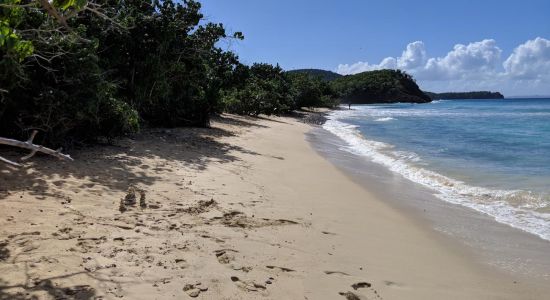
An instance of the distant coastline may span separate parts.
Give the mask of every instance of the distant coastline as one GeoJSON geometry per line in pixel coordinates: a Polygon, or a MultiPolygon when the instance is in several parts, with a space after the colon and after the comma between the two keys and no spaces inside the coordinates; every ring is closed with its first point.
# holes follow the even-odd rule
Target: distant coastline
{"type": "Polygon", "coordinates": [[[550,95],[521,95],[517,96],[508,96],[505,98],[510,99],[550,99],[550,95]]]}
{"type": "Polygon", "coordinates": [[[436,93],[424,91],[425,94],[429,96],[433,100],[449,100],[462,99],[460,100],[469,99],[504,99],[504,96],[499,92],[482,91],[460,92],[454,92],[436,93]]]}

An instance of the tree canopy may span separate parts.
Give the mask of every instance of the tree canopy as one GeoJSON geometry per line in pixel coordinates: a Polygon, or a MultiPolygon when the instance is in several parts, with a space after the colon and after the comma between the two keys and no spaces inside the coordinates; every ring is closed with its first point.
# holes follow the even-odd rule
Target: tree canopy
{"type": "Polygon", "coordinates": [[[439,100],[443,99],[447,100],[460,99],[503,99],[504,97],[500,92],[480,91],[473,91],[471,92],[452,92],[442,93],[424,92],[433,100],[439,100]]]}
{"type": "Polygon", "coordinates": [[[24,138],[36,129],[42,132],[40,142],[57,146],[92,141],[137,132],[142,126],[208,126],[212,114],[226,112],[256,116],[260,114],[283,114],[302,107],[334,107],[340,99],[357,103],[400,101],[425,102],[429,100],[409,75],[398,70],[384,70],[344,76],[332,72],[312,69],[286,72],[278,65],[255,63],[249,66],[241,63],[237,54],[220,46],[224,40],[245,38],[241,32],[228,33],[223,24],[208,22],[201,12],[201,3],[193,0],[178,1],[172,0],[0,0],[0,135],[13,138],[24,138]]]}
{"type": "Polygon", "coordinates": [[[228,33],[223,25],[206,21],[201,12],[201,5],[198,1],[150,0],[58,0],[50,2],[45,0],[1,0],[0,9],[0,135],[20,138],[37,129],[43,132],[40,136],[50,144],[65,145],[136,132],[142,126],[209,126],[210,115],[225,111],[249,115],[285,113],[302,105],[334,105],[334,99],[328,100],[327,88],[312,78],[298,78],[287,74],[278,66],[258,63],[248,66],[241,64],[236,53],[219,47],[221,40],[245,38],[241,32],[228,33]]]}
{"type": "Polygon", "coordinates": [[[349,75],[335,79],[331,83],[332,87],[338,92],[343,102],[350,103],[382,103],[405,102],[424,103],[432,100],[423,92],[419,88],[412,76],[400,70],[392,70],[386,69],[382,70],[369,71],[353,75],[349,75]]]}

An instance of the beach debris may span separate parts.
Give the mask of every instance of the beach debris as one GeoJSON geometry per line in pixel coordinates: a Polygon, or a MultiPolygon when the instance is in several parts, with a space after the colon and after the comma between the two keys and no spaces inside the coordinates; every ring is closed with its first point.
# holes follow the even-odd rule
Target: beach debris
{"type": "Polygon", "coordinates": [[[124,212],[128,210],[127,206],[135,206],[137,203],[137,194],[138,192],[140,197],[139,200],[139,204],[142,209],[147,207],[146,198],[146,191],[142,189],[139,189],[134,186],[130,186],[127,190],[125,197],[121,200],[119,206],[119,210],[120,212],[124,212]]]}
{"type": "Polygon", "coordinates": [[[146,194],[145,189],[144,191],[143,189],[139,191],[140,195],[140,206],[141,208],[145,208],[147,207],[146,200],[146,194]]]}
{"type": "Polygon", "coordinates": [[[122,213],[126,211],[127,211],[127,209],[124,202],[124,199],[121,199],[119,205],[119,211],[122,213]]]}
{"type": "Polygon", "coordinates": [[[357,282],[359,283],[355,283],[350,286],[355,290],[358,290],[360,288],[367,288],[371,287],[371,284],[367,282],[357,282]]]}
{"type": "Polygon", "coordinates": [[[195,215],[203,213],[208,211],[213,208],[217,207],[217,203],[213,198],[209,200],[199,200],[195,206],[191,206],[187,208],[182,209],[178,209],[177,211],[195,215]]]}
{"type": "MultiPolygon", "coordinates": [[[[61,148],[57,150],[50,149],[43,146],[34,144],[33,141],[38,132],[37,130],[33,130],[28,140],[26,141],[20,141],[12,139],[0,137],[0,145],[7,145],[15,147],[27,149],[31,151],[31,153],[25,156],[20,159],[21,161],[25,161],[33,157],[37,152],[41,152],[58,158],[62,160],[66,160],[73,161],[73,159],[68,155],[61,153],[61,148]]],[[[21,164],[12,161],[0,156],[0,162],[8,164],[15,167],[21,167],[21,164]]]]}
{"type": "Polygon", "coordinates": [[[127,193],[124,199],[124,204],[127,205],[132,205],[132,206],[136,204],[136,188],[132,186],[130,186],[127,191],[127,193]]]}

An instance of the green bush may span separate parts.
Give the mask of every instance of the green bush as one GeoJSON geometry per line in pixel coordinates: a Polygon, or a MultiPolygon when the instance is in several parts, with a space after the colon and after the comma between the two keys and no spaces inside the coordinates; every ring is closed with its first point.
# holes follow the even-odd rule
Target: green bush
{"type": "Polygon", "coordinates": [[[277,115],[285,113],[295,108],[291,92],[291,83],[285,75],[282,69],[278,66],[274,66],[267,64],[262,64],[256,63],[244,71],[244,80],[238,85],[230,89],[225,91],[223,99],[224,109],[229,112],[239,114],[256,116],[260,114],[270,115],[274,114],[277,115]]]}

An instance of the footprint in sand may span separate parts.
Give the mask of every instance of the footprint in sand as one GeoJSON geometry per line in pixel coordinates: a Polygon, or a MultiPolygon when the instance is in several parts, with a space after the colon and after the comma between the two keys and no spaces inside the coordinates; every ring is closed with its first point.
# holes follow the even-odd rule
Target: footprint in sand
{"type": "Polygon", "coordinates": [[[222,217],[215,217],[210,220],[213,222],[218,222],[228,227],[253,228],[258,228],[271,226],[292,225],[299,224],[298,222],[290,220],[282,219],[277,219],[257,218],[253,216],[250,217],[239,211],[230,211],[225,213],[224,213],[222,217]]]}
{"type": "Polygon", "coordinates": [[[278,269],[284,272],[295,272],[295,270],[289,268],[276,266],[271,265],[267,265],[266,268],[271,269],[278,269]]]}
{"type": "Polygon", "coordinates": [[[359,283],[355,283],[350,286],[355,290],[358,290],[360,288],[367,288],[371,287],[371,284],[367,282],[357,282],[359,283]]]}
{"type": "Polygon", "coordinates": [[[233,253],[238,253],[238,251],[237,250],[229,249],[221,249],[214,251],[214,252],[220,264],[228,264],[233,261],[235,260],[233,253]]]}
{"type": "Polygon", "coordinates": [[[382,299],[382,298],[374,288],[372,288],[372,284],[367,282],[358,282],[351,285],[351,287],[356,291],[359,289],[367,289],[365,292],[369,294],[368,297],[364,295],[356,294],[355,293],[350,291],[346,292],[339,292],[339,294],[349,300],[366,299],[382,299]]]}
{"type": "Polygon", "coordinates": [[[338,271],[324,271],[325,274],[330,275],[335,274],[347,276],[350,276],[350,274],[344,272],[338,271]]]}
{"type": "Polygon", "coordinates": [[[201,284],[201,282],[198,282],[194,284],[187,284],[183,287],[183,291],[185,291],[189,296],[194,298],[200,296],[198,295],[202,292],[206,292],[208,289],[208,287],[201,284]]]}
{"type": "Polygon", "coordinates": [[[182,212],[190,214],[195,215],[201,214],[209,211],[212,209],[216,208],[219,204],[213,199],[207,201],[203,200],[198,201],[198,203],[194,206],[182,209],[177,209],[178,212],[182,212]]]}
{"type": "Polygon", "coordinates": [[[400,288],[398,287],[402,287],[404,286],[403,284],[391,281],[385,280],[384,283],[386,286],[400,288]]]}
{"type": "Polygon", "coordinates": [[[259,284],[253,281],[244,281],[240,280],[237,276],[231,276],[231,281],[232,281],[241,289],[248,292],[255,291],[262,291],[267,289],[265,285],[259,284]]]}
{"type": "Polygon", "coordinates": [[[361,300],[361,298],[357,295],[352,292],[348,292],[350,291],[346,292],[339,292],[339,296],[340,295],[344,297],[348,300],[361,300]]]}

